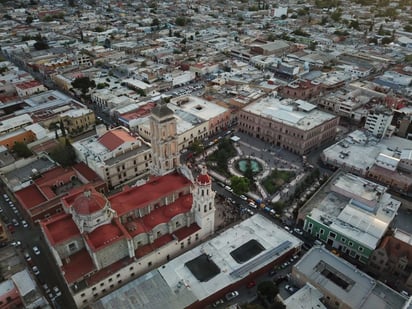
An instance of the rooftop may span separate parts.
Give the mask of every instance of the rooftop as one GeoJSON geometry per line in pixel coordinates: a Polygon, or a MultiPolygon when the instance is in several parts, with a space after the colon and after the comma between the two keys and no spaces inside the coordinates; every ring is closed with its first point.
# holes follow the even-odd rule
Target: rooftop
{"type": "Polygon", "coordinates": [[[67,240],[71,239],[76,236],[80,236],[80,232],[77,226],[74,222],[71,214],[59,214],[61,215],[56,215],[47,220],[44,220],[40,222],[41,225],[50,242],[53,246],[63,242],[67,240]]]}
{"type": "Polygon", "coordinates": [[[185,177],[177,173],[172,173],[161,177],[154,177],[142,186],[128,188],[121,192],[111,196],[109,199],[112,209],[116,210],[118,216],[121,216],[130,212],[130,211],[145,207],[146,205],[163,197],[167,196],[173,192],[177,192],[181,189],[185,188],[191,185],[191,182],[185,177]]]}
{"type": "MultiPolygon", "coordinates": [[[[162,308],[184,308],[197,301],[201,301],[245,277],[264,266],[271,263],[291,249],[300,245],[301,241],[271,222],[266,218],[257,214],[231,228],[214,238],[183,254],[157,269],[129,283],[99,300],[92,308],[115,308],[119,300],[127,301],[127,305],[134,307],[138,306],[155,309],[162,308]],[[241,255],[248,260],[238,263],[232,255],[234,251],[251,242],[256,244],[263,249],[255,251],[255,255],[241,255]],[[206,274],[202,268],[206,266],[213,268],[214,272],[206,274]],[[137,291],[132,299],[126,296],[137,291]]],[[[248,250],[244,250],[243,254],[247,254],[248,250]]]]}
{"type": "Polygon", "coordinates": [[[207,120],[212,119],[226,112],[227,109],[216,104],[198,97],[190,96],[186,96],[178,98],[170,100],[173,104],[169,103],[170,108],[174,110],[179,109],[187,113],[194,115],[194,116],[203,120],[207,120]]]}
{"type": "Polygon", "coordinates": [[[319,247],[315,246],[302,257],[294,267],[297,273],[303,273],[310,283],[316,286],[320,286],[320,292],[332,295],[342,302],[346,303],[348,307],[355,309],[360,308],[365,309],[388,308],[401,308],[407,301],[406,297],[377,281],[365,273],[359,270],[353,265],[343,259],[336,256],[323,247],[319,247]]]}
{"type": "Polygon", "coordinates": [[[336,117],[334,115],[318,110],[316,106],[302,100],[296,100],[286,99],[280,100],[273,96],[268,96],[257,101],[245,107],[244,111],[261,116],[261,117],[273,119],[275,121],[281,122],[305,131],[312,129],[319,125],[336,117]]]}
{"type": "Polygon", "coordinates": [[[327,225],[331,229],[336,231],[374,250],[385,233],[389,225],[394,218],[401,203],[393,198],[390,194],[386,193],[385,187],[381,186],[357,176],[343,172],[338,172],[334,176],[322,189],[315,194],[301,210],[301,213],[307,215],[312,219],[327,225]]]}

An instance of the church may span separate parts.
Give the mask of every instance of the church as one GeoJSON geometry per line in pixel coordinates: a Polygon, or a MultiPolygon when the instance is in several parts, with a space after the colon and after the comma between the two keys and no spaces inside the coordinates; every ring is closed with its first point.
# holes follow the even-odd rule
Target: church
{"type": "Polygon", "coordinates": [[[150,119],[152,157],[151,176],[145,181],[131,187],[125,186],[122,191],[108,197],[97,191],[92,187],[83,187],[72,191],[62,199],[64,213],[52,217],[39,223],[44,237],[60,269],[75,302],[79,308],[83,308],[134,279],[164,264],[200,243],[214,232],[215,208],[215,193],[212,189],[212,181],[205,167],[195,179],[188,168],[180,165],[175,115],[164,103],[159,103],[152,111],[150,119]]]}

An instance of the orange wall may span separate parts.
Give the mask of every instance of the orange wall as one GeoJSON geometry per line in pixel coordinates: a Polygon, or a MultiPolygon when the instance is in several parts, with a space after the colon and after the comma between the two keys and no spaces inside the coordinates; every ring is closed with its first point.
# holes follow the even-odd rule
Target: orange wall
{"type": "Polygon", "coordinates": [[[2,145],[6,146],[9,150],[11,150],[15,142],[19,142],[27,144],[35,140],[35,136],[33,132],[31,131],[26,131],[19,134],[17,134],[1,141],[0,140],[0,145],[2,145]]]}

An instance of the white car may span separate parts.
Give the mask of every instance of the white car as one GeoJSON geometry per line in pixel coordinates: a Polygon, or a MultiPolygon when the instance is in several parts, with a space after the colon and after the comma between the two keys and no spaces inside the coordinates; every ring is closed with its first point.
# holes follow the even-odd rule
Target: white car
{"type": "Polygon", "coordinates": [[[23,227],[26,228],[29,226],[28,223],[24,220],[21,221],[23,227]]]}
{"type": "Polygon", "coordinates": [[[248,205],[253,208],[256,209],[257,209],[257,205],[253,202],[249,202],[249,204],[248,205]]]}
{"type": "Polygon", "coordinates": [[[33,247],[33,253],[34,251],[35,255],[40,255],[40,251],[38,247],[36,246],[33,247]]]}
{"type": "Polygon", "coordinates": [[[62,294],[58,287],[56,286],[52,288],[54,289],[53,290],[57,298],[58,297],[62,295],[62,294]]]}
{"type": "Polygon", "coordinates": [[[247,199],[248,198],[244,195],[240,195],[240,197],[241,199],[246,201],[247,199]]]}
{"type": "Polygon", "coordinates": [[[40,272],[37,266],[33,266],[32,269],[33,273],[37,276],[41,273],[40,272]]]}
{"type": "Polygon", "coordinates": [[[11,245],[17,247],[21,245],[21,242],[19,241],[15,241],[11,243],[11,245]]]}

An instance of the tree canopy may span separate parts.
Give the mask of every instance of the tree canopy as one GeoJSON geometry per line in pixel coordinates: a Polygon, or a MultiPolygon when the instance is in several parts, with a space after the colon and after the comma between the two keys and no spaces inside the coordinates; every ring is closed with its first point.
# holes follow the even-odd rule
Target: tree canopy
{"type": "Polygon", "coordinates": [[[234,176],[230,178],[231,184],[231,186],[235,194],[240,195],[241,195],[249,191],[250,185],[250,180],[244,177],[234,176]]]}
{"type": "Polygon", "coordinates": [[[31,156],[32,155],[32,151],[27,147],[27,145],[21,142],[17,142],[13,145],[12,150],[20,157],[26,158],[31,156]]]}
{"type": "Polygon", "coordinates": [[[94,80],[90,80],[90,78],[86,76],[84,77],[79,77],[75,79],[72,83],[72,86],[77,89],[82,90],[80,91],[84,94],[86,94],[89,88],[95,88],[96,86],[94,80]]]}
{"type": "Polygon", "coordinates": [[[74,150],[68,139],[67,138],[62,141],[60,141],[58,145],[53,148],[50,153],[50,156],[54,161],[59,163],[62,167],[66,167],[74,165],[76,162],[76,155],[74,150]]]}

